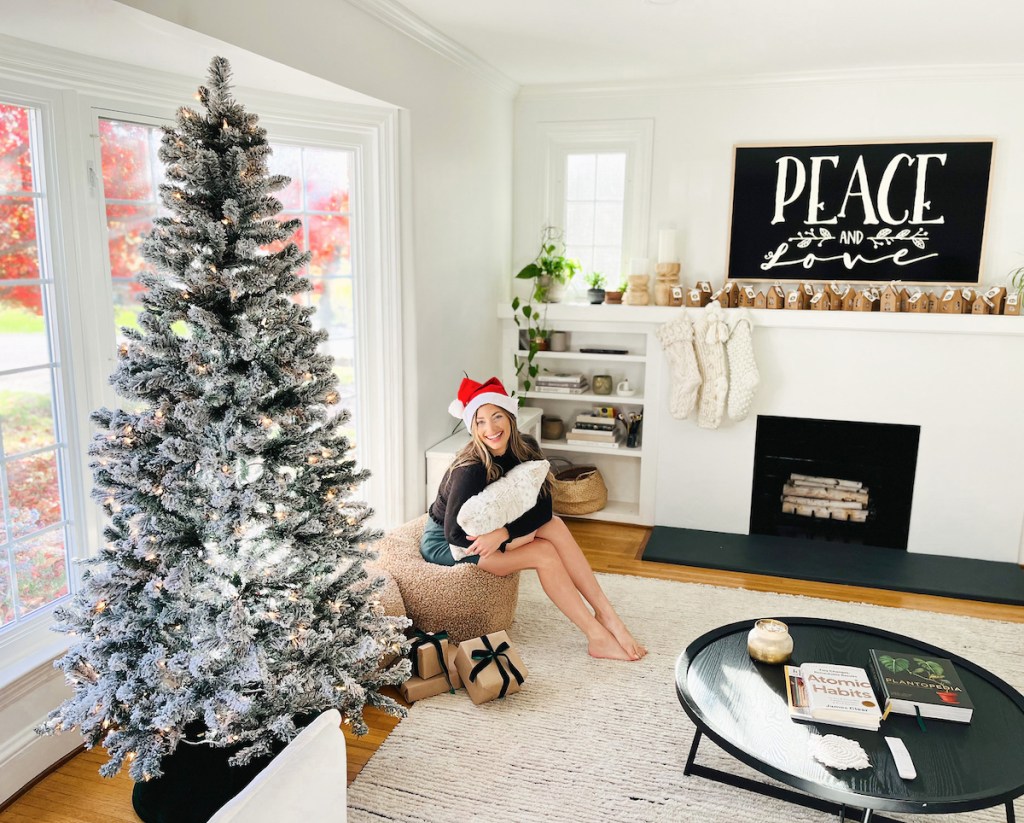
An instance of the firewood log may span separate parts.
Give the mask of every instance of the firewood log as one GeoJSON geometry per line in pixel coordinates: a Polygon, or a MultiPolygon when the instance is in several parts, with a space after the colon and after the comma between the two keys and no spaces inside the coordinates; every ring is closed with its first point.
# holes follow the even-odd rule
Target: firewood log
{"type": "Polygon", "coordinates": [[[829,500],[852,501],[864,504],[869,503],[869,496],[866,492],[841,489],[840,487],[818,487],[786,484],[783,488],[783,495],[829,500]]]}
{"type": "Polygon", "coordinates": [[[815,508],[822,507],[853,509],[863,509],[865,504],[856,501],[822,500],[791,495],[783,495],[782,500],[799,506],[800,505],[810,506],[815,508]]]}

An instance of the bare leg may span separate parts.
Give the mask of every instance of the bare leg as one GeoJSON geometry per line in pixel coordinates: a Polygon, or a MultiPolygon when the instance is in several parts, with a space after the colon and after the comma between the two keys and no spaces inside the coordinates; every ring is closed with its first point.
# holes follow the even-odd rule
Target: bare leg
{"type": "Polygon", "coordinates": [[[603,590],[600,586],[583,552],[562,519],[556,516],[537,530],[536,535],[551,543],[555,548],[575,586],[595,611],[595,616],[616,638],[625,651],[632,657],[639,658],[644,656],[648,650],[635,640],[615,611],[603,590]]]}
{"type": "Polygon", "coordinates": [[[537,539],[512,551],[502,553],[496,552],[488,557],[479,559],[479,567],[491,573],[501,576],[529,568],[535,569],[545,592],[551,600],[587,637],[589,654],[593,657],[615,659],[631,659],[611,631],[595,618],[585,604],[559,556],[547,540],[537,539]]]}

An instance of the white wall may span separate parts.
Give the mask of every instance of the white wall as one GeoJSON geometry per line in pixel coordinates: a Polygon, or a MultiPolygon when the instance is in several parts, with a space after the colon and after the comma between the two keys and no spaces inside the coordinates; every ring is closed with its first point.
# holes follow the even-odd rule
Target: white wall
{"type": "MultiPolygon", "coordinates": [[[[1024,512],[1024,441],[1016,434],[1024,398],[1024,318],[957,318],[978,335],[929,317],[871,318],[868,329],[846,328],[851,317],[838,318],[836,328],[765,317],[754,335],[763,384],[748,421],[709,431],[667,417],[667,397],[653,400],[666,420],[659,426],[655,523],[747,534],[756,414],[770,414],[921,425],[922,429],[909,551],[1022,562],[1021,529],[1024,512]]],[[[650,235],[647,248],[627,249],[625,256],[654,256],[659,227],[678,227],[684,280],[722,282],[726,263],[733,145],[740,142],[847,141],[905,138],[993,137],[996,147],[981,282],[1005,282],[1007,271],[1024,263],[1024,113],[1018,103],[1024,94],[1024,76],[962,73],[888,78],[877,72],[855,77],[628,91],[525,89],[517,101],[514,259],[529,258],[542,211],[535,187],[545,178],[538,124],[546,122],[653,118],[655,122],[650,235]]],[[[669,384],[668,364],[658,351],[651,363],[669,384]]]]}
{"type": "Polygon", "coordinates": [[[833,77],[806,77],[740,84],[617,91],[523,89],[516,104],[516,193],[514,239],[515,260],[530,257],[540,219],[533,187],[543,178],[543,156],[537,135],[538,122],[653,118],[655,122],[650,235],[647,248],[626,250],[625,256],[655,256],[658,228],[677,227],[684,279],[722,281],[725,272],[732,177],[732,146],[743,142],[840,141],[982,137],[995,138],[996,145],[981,281],[1004,283],[1007,271],[1024,264],[1024,241],[1019,233],[1024,217],[1024,115],[1019,102],[1024,94],[1024,72],[951,70],[889,76],[879,71],[833,77]]]}
{"type": "Polygon", "coordinates": [[[403,311],[406,355],[404,361],[405,421],[395,421],[396,436],[404,429],[406,463],[403,481],[407,516],[421,512],[425,449],[449,434],[454,421],[446,412],[464,370],[481,379],[499,370],[499,329],[492,312],[509,270],[512,155],[512,88],[501,88],[340,0],[296,0],[285,8],[268,0],[120,0],[127,5],[404,108],[401,211],[404,297],[403,311]]]}

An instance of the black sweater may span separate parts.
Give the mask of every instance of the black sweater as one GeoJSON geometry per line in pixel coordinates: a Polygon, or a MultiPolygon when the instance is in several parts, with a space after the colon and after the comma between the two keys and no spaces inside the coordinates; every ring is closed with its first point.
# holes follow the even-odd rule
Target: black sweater
{"type": "MultiPolygon", "coordinates": [[[[485,468],[482,462],[474,462],[454,469],[449,468],[441,481],[437,497],[429,509],[429,515],[435,522],[444,526],[445,536],[449,544],[466,548],[472,543],[455,518],[464,503],[471,497],[482,491],[487,485],[485,468]]],[[[531,533],[552,519],[552,507],[550,495],[542,493],[533,507],[511,523],[506,524],[510,540],[531,533]]],[[[521,462],[510,449],[506,449],[505,455],[493,457],[494,463],[500,468],[503,475],[521,462]]]]}

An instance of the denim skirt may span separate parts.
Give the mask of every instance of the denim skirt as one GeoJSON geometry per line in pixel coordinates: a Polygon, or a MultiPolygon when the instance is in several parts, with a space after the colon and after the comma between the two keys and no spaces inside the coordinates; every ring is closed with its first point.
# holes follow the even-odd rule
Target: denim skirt
{"type": "Polygon", "coordinates": [[[459,561],[455,561],[444,533],[444,527],[436,522],[428,515],[427,523],[422,536],[420,546],[420,551],[423,558],[429,562],[441,565],[451,566],[460,563],[476,563],[480,560],[478,555],[469,555],[459,561]]]}

